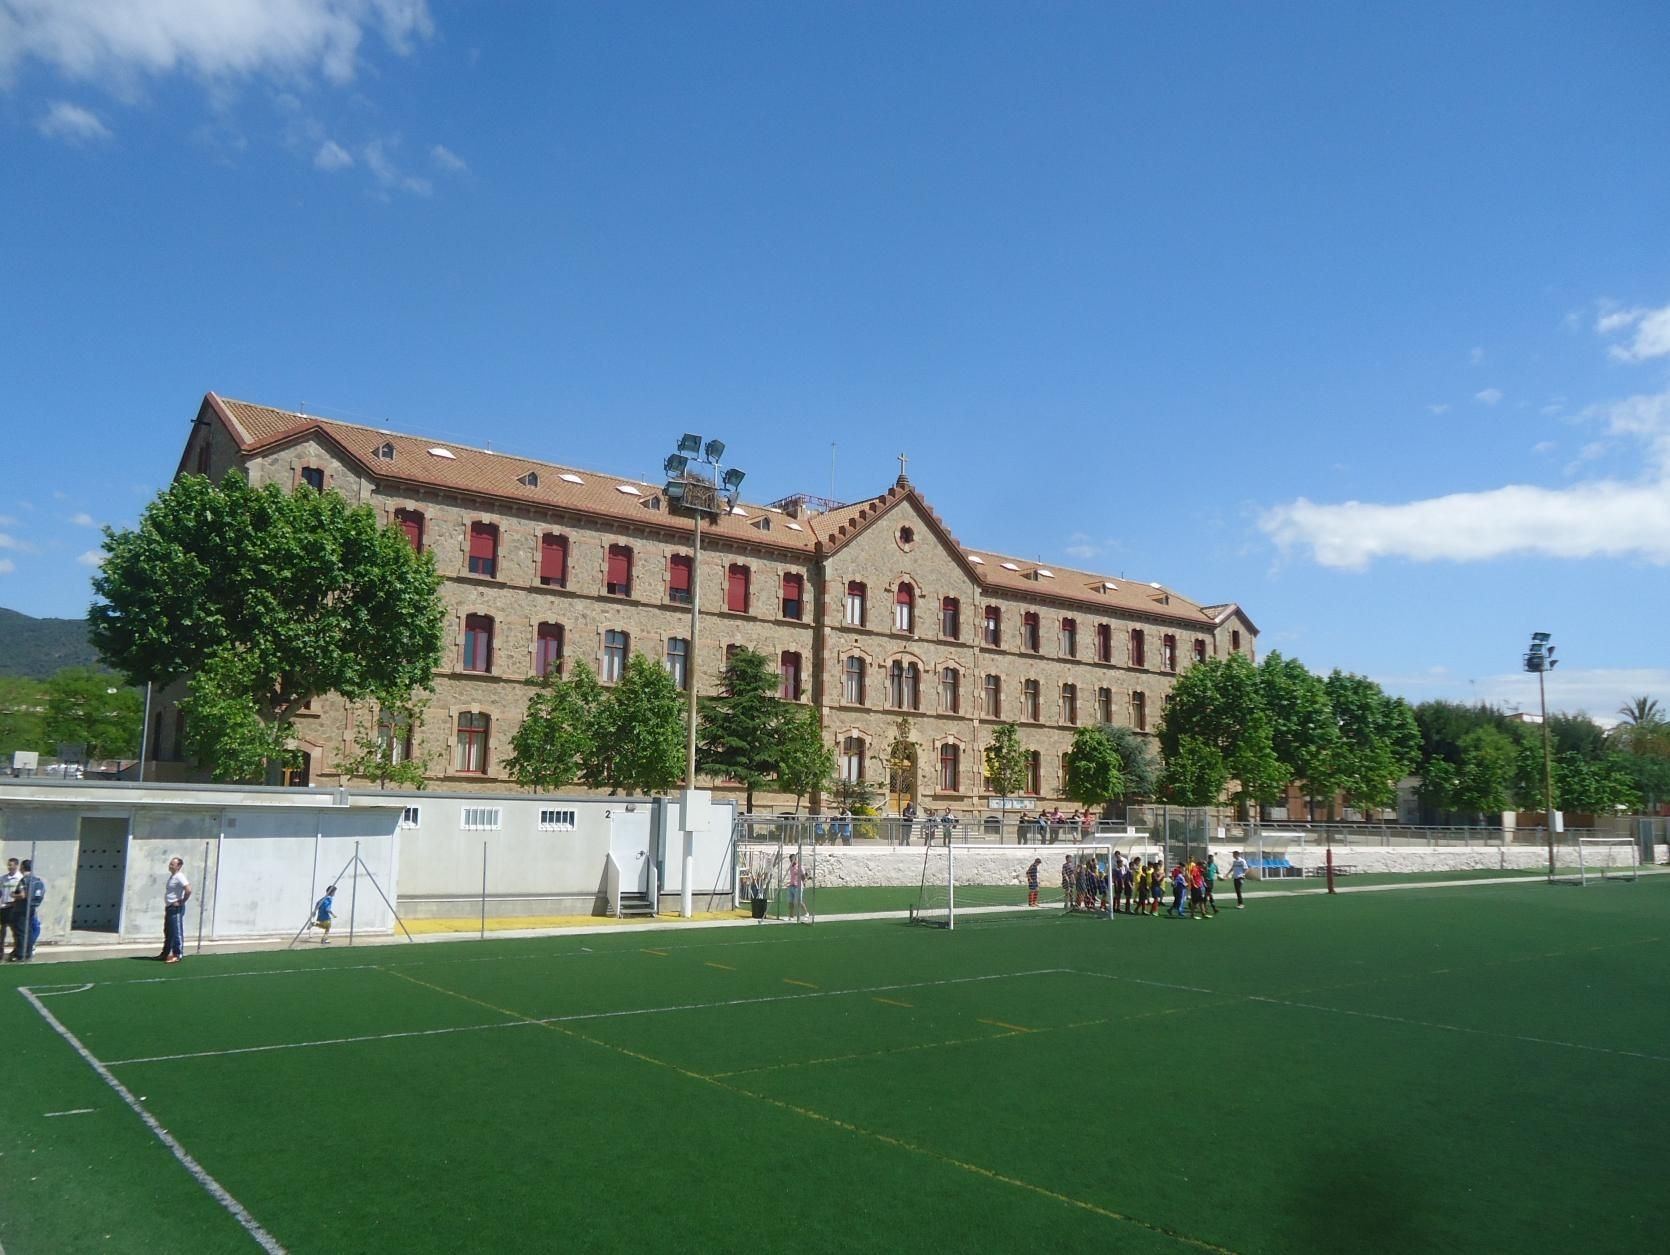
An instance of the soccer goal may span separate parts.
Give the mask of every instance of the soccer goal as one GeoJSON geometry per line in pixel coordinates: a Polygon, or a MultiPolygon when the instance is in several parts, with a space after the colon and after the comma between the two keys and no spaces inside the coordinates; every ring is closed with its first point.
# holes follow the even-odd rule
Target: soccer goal
{"type": "Polygon", "coordinates": [[[1046,847],[963,844],[931,847],[924,852],[919,893],[909,915],[912,921],[954,929],[959,919],[974,915],[1036,911],[1072,912],[1111,918],[1112,900],[1108,880],[1113,851],[1112,845],[1087,843],[1046,847]],[[1037,892],[1032,891],[1030,873],[1036,865],[1037,892]]]}
{"type": "Polygon", "coordinates": [[[1639,846],[1629,837],[1580,837],[1574,845],[1563,848],[1552,882],[1585,885],[1595,882],[1612,880],[1631,881],[1637,880],[1640,857],[1639,846]]]}

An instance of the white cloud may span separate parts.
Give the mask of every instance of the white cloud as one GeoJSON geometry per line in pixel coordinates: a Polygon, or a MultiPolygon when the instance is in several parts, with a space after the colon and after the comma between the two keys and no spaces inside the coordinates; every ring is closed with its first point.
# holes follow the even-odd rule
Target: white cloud
{"type": "Polygon", "coordinates": [[[116,86],[141,75],[166,75],[181,69],[209,80],[263,74],[284,78],[317,73],[338,84],[353,80],[364,30],[374,25],[394,51],[404,54],[416,39],[427,38],[434,30],[425,0],[6,0],[0,11],[0,81],[10,80],[20,62],[30,58],[51,66],[69,79],[116,86]]]}
{"type": "Polygon", "coordinates": [[[1485,357],[1485,351],[1482,347],[1474,346],[1469,353],[1469,364],[1475,366],[1482,364],[1485,357]]]}
{"type": "Polygon", "coordinates": [[[431,148],[431,159],[440,170],[450,174],[459,173],[466,173],[470,170],[468,164],[445,146],[437,144],[431,148]]]}
{"type": "Polygon", "coordinates": [[[6,515],[0,515],[0,526],[11,526],[16,524],[17,520],[14,516],[6,515]]]}
{"type": "Polygon", "coordinates": [[[1481,390],[1475,394],[1475,400],[1488,406],[1495,406],[1503,399],[1504,393],[1498,389],[1493,387],[1481,390]]]}
{"type": "MultiPolygon", "coordinates": [[[[1662,695],[1661,699],[1670,704],[1670,670],[1658,668],[1570,668],[1563,665],[1545,677],[1550,712],[1586,712],[1605,727],[1618,723],[1616,711],[1638,695],[1662,695]]],[[[1484,702],[1509,710],[1538,712],[1539,704],[1537,678],[1523,671],[1510,671],[1469,679],[1452,672],[1442,675],[1429,672],[1372,677],[1389,692],[1417,701],[1441,697],[1484,702]]]]}
{"type": "Polygon", "coordinates": [[[85,512],[80,512],[71,516],[69,520],[73,525],[92,528],[96,528],[98,525],[95,519],[89,514],[85,512]]]}
{"type": "Polygon", "coordinates": [[[1426,406],[1427,411],[1434,416],[1440,416],[1449,411],[1450,407],[1449,403],[1431,403],[1426,406]]]}
{"type": "Polygon", "coordinates": [[[0,533],[0,549],[22,549],[22,544],[9,534],[4,533],[0,533]]]}
{"type": "Polygon", "coordinates": [[[100,550],[89,550],[79,554],[76,560],[80,565],[88,567],[97,567],[102,566],[105,556],[100,550]]]}
{"type": "Polygon", "coordinates": [[[36,121],[36,129],[43,137],[78,144],[108,140],[114,136],[95,113],[83,107],[63,101],[51,102],[46,114],[36,121]]]}
{"type": "Polygon", "coordinates": [[[1082,561],[1092,559],[1100,552],[1100,548],[1093,543],[1091,538],[1088,534],[1081,532],[1074,532],[1069,538],[1069,543],[1063,547],[1063,553],[1070,558],[1082,561]]]}
{"type": "Polygon", "coordinates": [[[318,169],[326,171],[336,171],[353,165],[353,158],[350,153],[334,141],[327,139],[321,145],[315,154],[313,162],[318,169]]]}
{"type": "Polygon", "coordinates": [[[1638,308],[1607,313],[1596,321],[1596,332],[1606,335],[1633,328],[1634,335],[1628,344],[1610,346],[1608,353],[1613,360],[1624,362],[1640,362],[1659,357],[1670,356],[1670,305],[1657,309],[1638,308]]]}
{"type": "Polygon", "coordinates": [[[15,571],[15,564],[10,558],[0,558],[0,575],[9,574],[15,571]]]}
{"type": "Polygon", "coordinates": [[[1551,453],[1557,449],[1557,442],[1549,440],[1545,440],[1537,443],[1532,449],[1533,453],[1541,455],[1551,453]]]}
{"type": "MultiPolygon", "coordinates": [[[[398,190],[421,196],[429,196],[434,188],[428,180],[403,173],[386,150],[384,141],[378,140],[366,145],[362,151],[363,159],[375,178],[379,187],[385,191],[398,190]]],[[[387,147],[393,147],[392,141],[387,147]]]]}

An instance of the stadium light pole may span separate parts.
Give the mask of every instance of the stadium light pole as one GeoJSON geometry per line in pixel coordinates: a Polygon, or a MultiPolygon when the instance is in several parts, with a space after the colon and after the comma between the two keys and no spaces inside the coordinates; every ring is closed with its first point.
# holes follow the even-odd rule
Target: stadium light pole
{"type": "Polygon", "coordinates": [[[664,465],[669,512],[687,515],[694,522],[690,589],[691,623],[685,666],[687,709],[685,802],[681,914],[687,919],[693,917],[693,831],[689,817],[690,794],[696,788],[696,743],[698,720],[697,685],[697,654],[699,635],[701,548],[701,530],[703,518],[714,520],[734,509],[745,473],[735,468],[721,472],[721,461],[726,447],[723,441],[686,433],[680,439],[676,452],[668,456],[664,465]]]}
{"type": "Polygon", "coordinates": [[[1534,632],[1524,658],[1524,669],[1537,675],[1539,683],[1539,698],[1541,714],[1544,768],[1545,819],[1548,855],[1548,875],[1552,881],[1555,873],[1554,825],[1555,817],[1552,801],[1551,745],[1546,700],[1545,675],[1559,664],[1548,632],[1534,632]]]}

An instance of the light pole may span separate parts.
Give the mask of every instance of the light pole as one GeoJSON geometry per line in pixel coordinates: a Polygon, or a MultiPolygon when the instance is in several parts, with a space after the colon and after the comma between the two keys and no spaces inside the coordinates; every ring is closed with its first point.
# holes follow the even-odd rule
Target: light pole
{"type": "Polygon", "coordinates": [[[687,691],[686,777],[682,808],[684,835],[681,886],[681,914],[686,918],[693,916],[693,795],[696,789],[697,685],[697,654],[699,635],[701,552],[701,526],[704,518],[715,519],[734,508],[745,473],[735,468],[720,473],[725,442],[715,439],[704,442],[700,436],[686,432],[680,439],[677,451],[666,459],[664,469],[667,479],[665,490],[670,513],[687,514],[693,521],[693,545],[690,578],[691,622],[684,677],[687,691]]]}
{"type": "Polygon", "coordinates": [[[1538,675],[1542,731],[1544,766],[1545,817],[1548,852],[1548,873],[1551,880],[1555,874],[1554,828],[1555,818],[1552,802],[1552,780],[1550,736],[1546,703],[1545,674],[1557,666],[1554,647],[1548,632],[1534,632],[1528,649],[1524,656],[1524,669],[1538,675]]]}

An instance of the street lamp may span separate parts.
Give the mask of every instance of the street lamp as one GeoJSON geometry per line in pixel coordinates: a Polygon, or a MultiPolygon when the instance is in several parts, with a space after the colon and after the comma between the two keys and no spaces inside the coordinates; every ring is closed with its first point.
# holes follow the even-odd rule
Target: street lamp
{"type": "Polygon", "coordinates": [[[677,451],[666,458],[664,469],[667,479],[665,490],[669,512],[690,516],[693,522],[693,545],[690,594],[691,624],[685,667],[687,702],[686,778],[685,782],[683,871],[680,910],[685,919],[693,916],[692,884],[694,865],[691,796],[696,787],[697,669],[700,601],[701,529],[703,518],[714,520],[734,509],[745,473],[735,468],[720,472],[725,443],[717,438],[704,442],[700,435],[685,433],[678,442],[677,451]]]}
{"type": "Polygon", "coordinates": [[[1555,874],[1554,832],[1555,818],[1552,801],[1551,751],[1544,676],[1559,664],[1548,632],[1534,632],[1523,660],[1525,670],[1538,675],[1544,760],[1545,821],[1547,826],[1548,868],[1550,880],[1555,874]]]}

